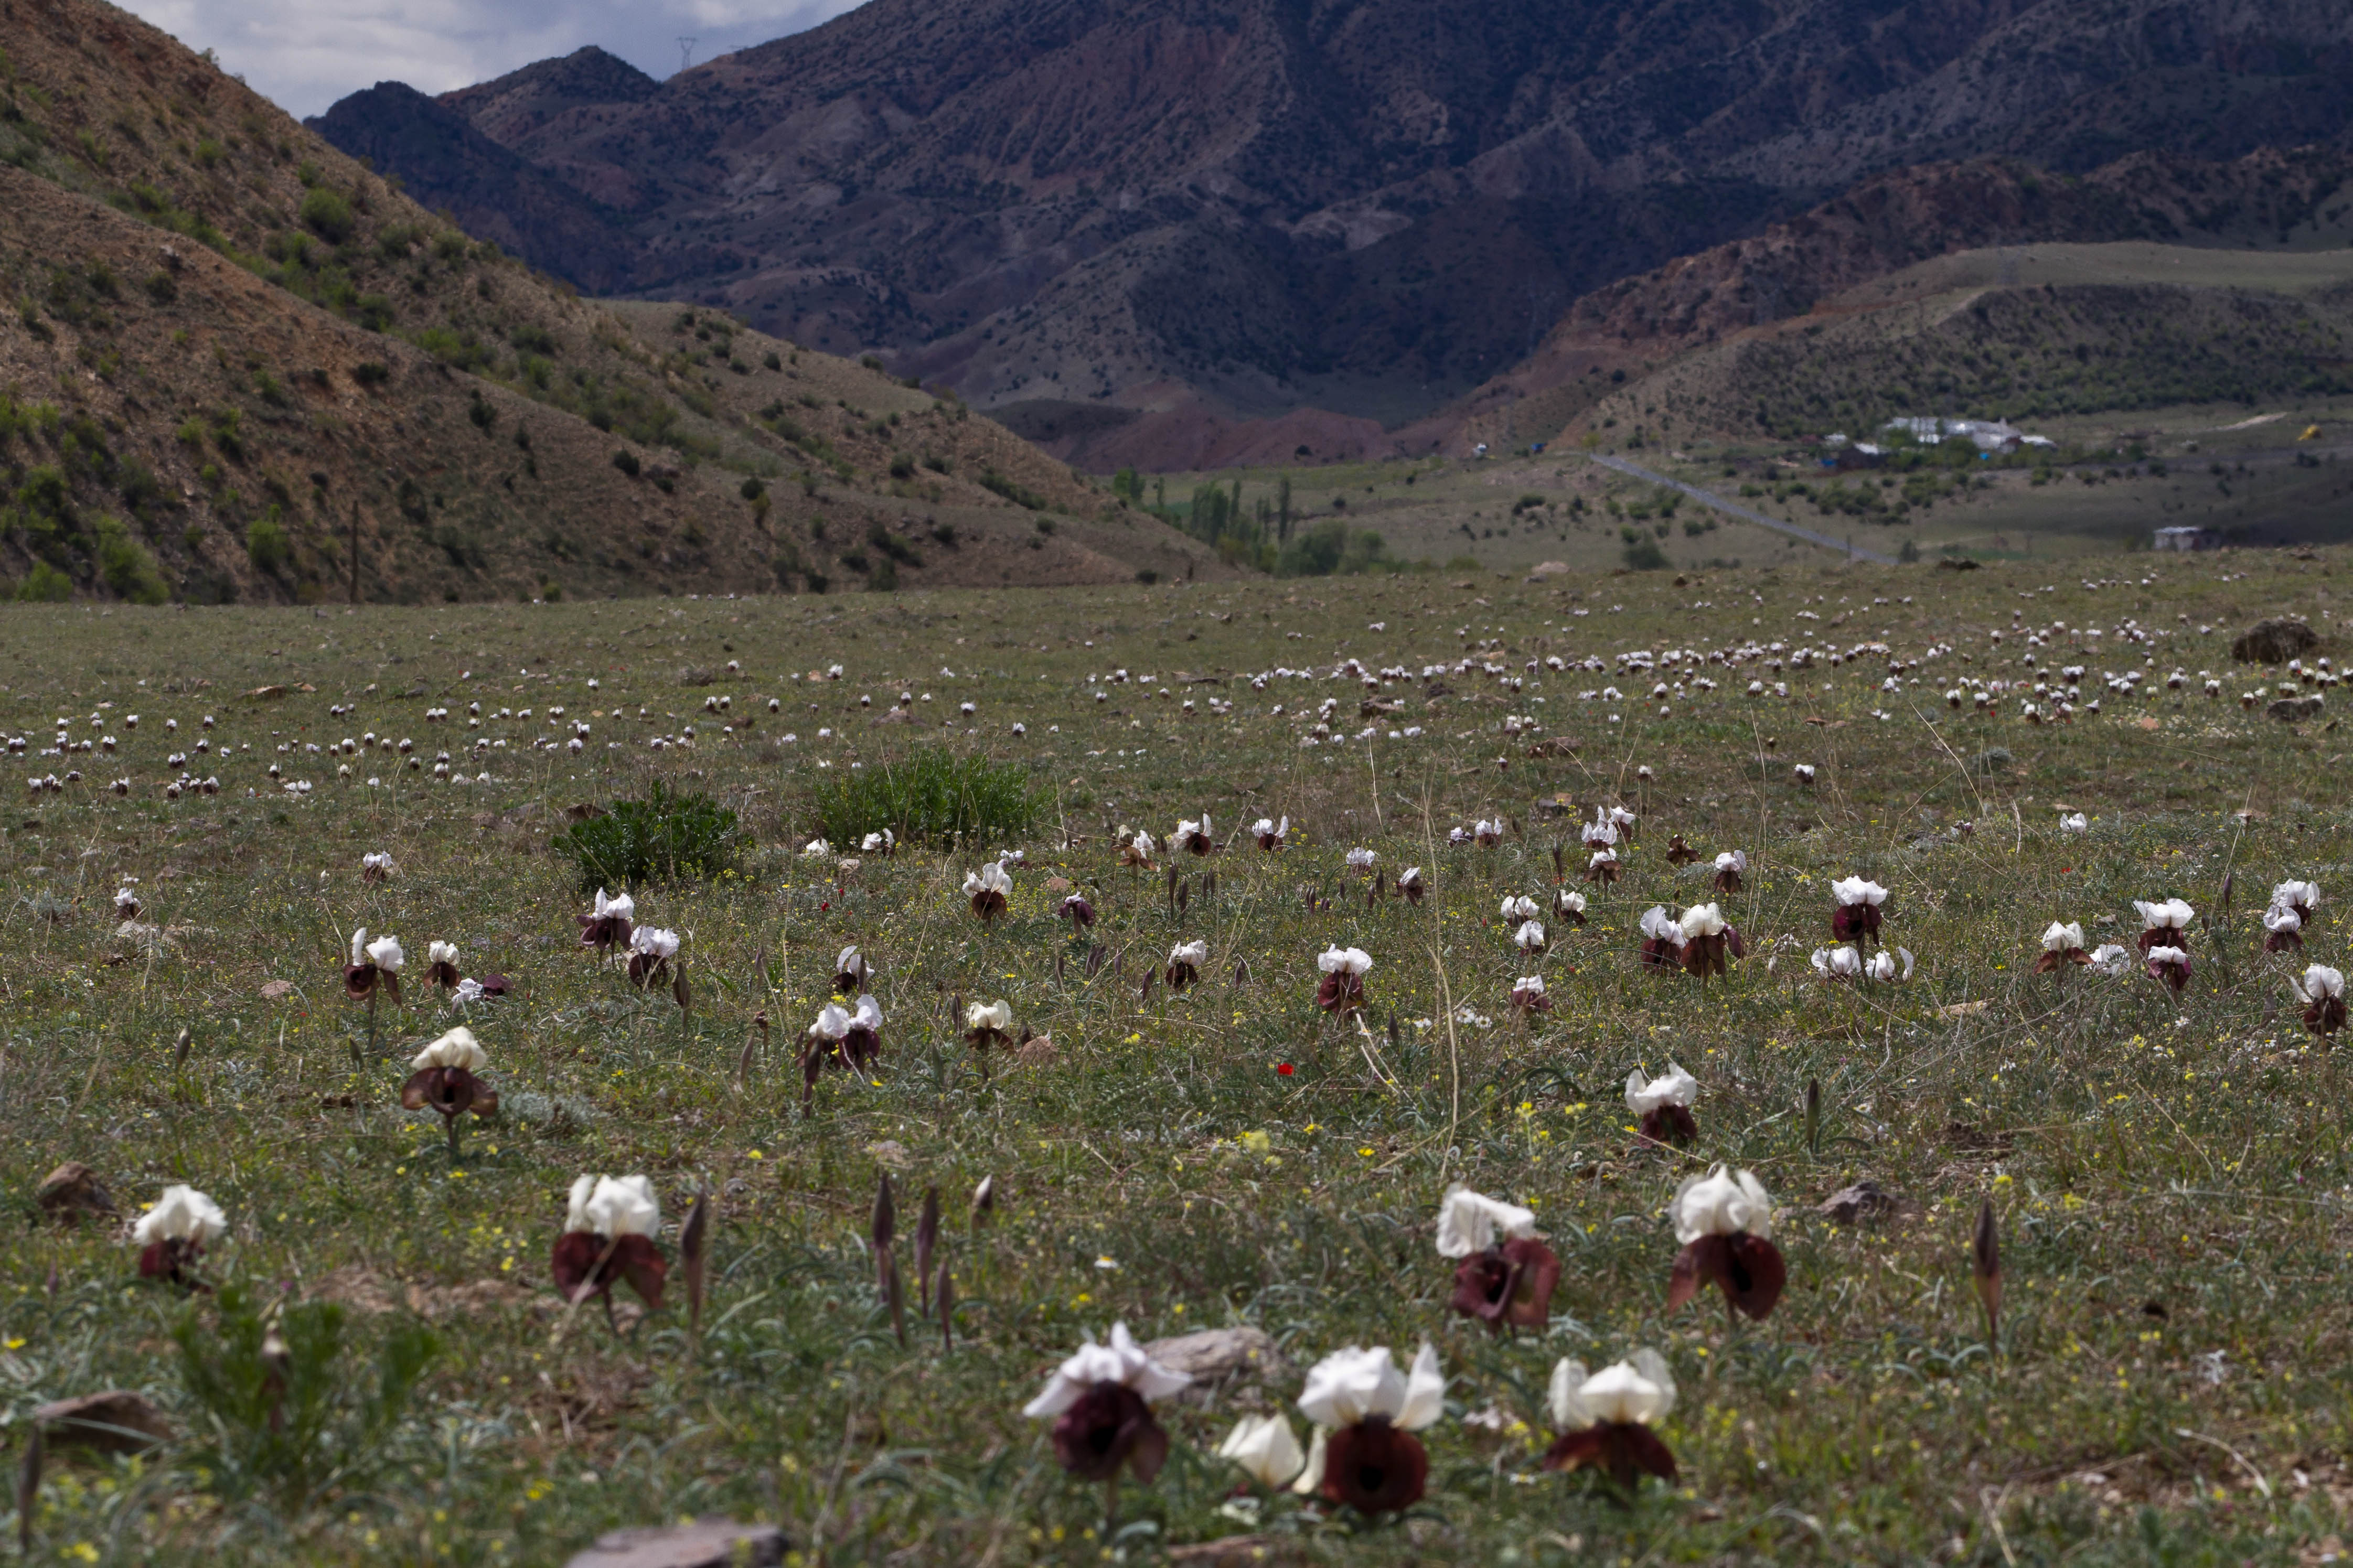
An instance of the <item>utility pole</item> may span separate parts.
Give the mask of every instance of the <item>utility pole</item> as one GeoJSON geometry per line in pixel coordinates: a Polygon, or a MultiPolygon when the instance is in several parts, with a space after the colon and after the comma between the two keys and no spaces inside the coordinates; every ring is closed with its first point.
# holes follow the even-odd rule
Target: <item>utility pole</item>
{"type": "Polygon", "coordinates": [[[677,36],[681,53],[681,73],[691,68],[691,50],[697,40],[696,36],[677,36]]]}

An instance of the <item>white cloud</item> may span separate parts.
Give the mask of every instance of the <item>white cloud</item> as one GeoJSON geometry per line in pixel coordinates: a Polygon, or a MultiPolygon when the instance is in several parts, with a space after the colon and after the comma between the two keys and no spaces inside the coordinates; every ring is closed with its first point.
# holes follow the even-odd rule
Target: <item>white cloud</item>
{"type": "Polygon", "coordinates": [[[651,5],[595,0],[558,9],[526,0],[356,0],[332,7],[295,0],[152,0],[137,12],[194,49],[214,49],[222,66],[298,117],[317,114],[345,95],[389,79],[434,94],[488,79],[595,43],[660,79],[679,68],[679,36],[693,36],[695,62],[805,29],[852,7],[849,0],[655,0],[651,5]]]}

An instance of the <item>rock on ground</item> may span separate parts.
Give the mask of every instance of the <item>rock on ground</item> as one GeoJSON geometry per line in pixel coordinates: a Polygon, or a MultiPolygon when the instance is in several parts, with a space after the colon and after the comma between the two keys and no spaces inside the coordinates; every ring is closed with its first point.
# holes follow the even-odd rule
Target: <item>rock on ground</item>
{"type": "Polygon", "coordinates": [[[570,1559],[566,1568],[771,1568],[782,1561],[786,1540],[776,1526],[763,1524],[741,1524],[726,1521],[702,1521],[679,1526],[624,1530],[609,1532],[570,1559]]]}

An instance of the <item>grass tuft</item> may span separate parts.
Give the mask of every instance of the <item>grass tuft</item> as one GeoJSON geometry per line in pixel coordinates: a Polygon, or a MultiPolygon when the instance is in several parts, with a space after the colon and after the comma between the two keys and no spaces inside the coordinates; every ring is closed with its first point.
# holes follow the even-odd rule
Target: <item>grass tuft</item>
{"type": "Polygon", "coordinates": [[[733,814],[702,794],[676,792],[657,781],[645,800],[618,802],[607,815],[580,823],[557,837],[553,847],[575,863],[582,888],[638,888],[650,880],[674,881],[712,878],[732,866],[747,840],[733,814]]]}
{"type": "Polygon", "coordinates": [[[819,834],[837,847],[854,848],[868,834],[888,829],[902,841],[941,847],[1008,841],[1029,831],[1045,805],[1022,766],[929,747],[917,749],[905,759],[854,770],[834,770],[811,790],[807,810],[819,834]]]}

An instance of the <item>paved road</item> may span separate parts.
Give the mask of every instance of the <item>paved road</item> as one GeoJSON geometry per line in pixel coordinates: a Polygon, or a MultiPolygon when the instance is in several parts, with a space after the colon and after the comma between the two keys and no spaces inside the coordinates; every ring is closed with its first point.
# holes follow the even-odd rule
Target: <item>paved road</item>
{"type": "Polygon", "coordinates": [[[1884,564],[1894,564],[1893,557],[1775,518],[1722,498],[1702,489],[1662,476],[1624,458],[1612,456],[1594,455],[1591,461],[1635,478],[1675,489],[1701,504],[1776,531],[1870,562],[1884,564]]]}

